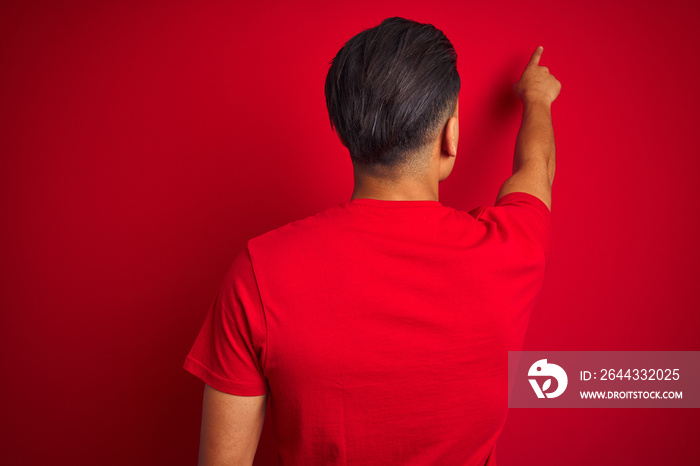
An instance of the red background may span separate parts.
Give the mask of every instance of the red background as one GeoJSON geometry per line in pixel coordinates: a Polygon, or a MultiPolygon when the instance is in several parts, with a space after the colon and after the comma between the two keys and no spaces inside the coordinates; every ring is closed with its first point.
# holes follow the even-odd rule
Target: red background
{"type": "MultiPolygon", "coordinates": [[[[441,185],[440,202],[462,210],[492,203],[509,171],[522,108],[510,89],[537,45],[544,45],[543,62],[564,86],[552,109],[558,153],[553,195],[554,252],[547,279],[529,329],[525,350],[700,350],[698,211],[698,139],[700,15],[693,2],[668,0],[661,2],[326,2],[295,4],[212,2],[16,2],[0,10],[0,144],[1,236],[1,455],[3,464],[192,464],[196,463],[203,384],[181,367],[222,277],[247,239],[350,198],[352,187],[351,162],[329,125],[322,88],[330,60],[349,37],[396,14],[443,28],[457,49],[462,80],[459,158],[452,176],[441,185]]],[[[512,409],[497,450],[500,465],[687,464],[700,462],[697,440],[697,409],[512,409]]],[[[274,442],[268,415],[255,463],[272,464],[274,442]]]]}

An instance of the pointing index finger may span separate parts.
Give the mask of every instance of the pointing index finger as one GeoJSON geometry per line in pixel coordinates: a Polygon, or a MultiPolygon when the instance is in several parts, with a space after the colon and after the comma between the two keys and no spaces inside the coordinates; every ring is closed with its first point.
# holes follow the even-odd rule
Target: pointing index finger
{"type": "Polygon", "coordinates": [[[538,65],[543,51],[543,47],[539,46],[535,51],[532,56],[530,60],[530,64],[538,65]]]}

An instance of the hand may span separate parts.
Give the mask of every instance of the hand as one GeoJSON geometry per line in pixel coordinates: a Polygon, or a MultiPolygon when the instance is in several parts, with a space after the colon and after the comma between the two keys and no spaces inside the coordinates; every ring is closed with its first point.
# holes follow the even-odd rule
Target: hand
{"type": "Polygon", "coordinates": [[[541,46],[535,50],[520,79],[512,88],[515,94],[524,102],[543,102],[549,105],[557,98],[561,89],[561,84],[554,76],[550,74],[548,67],[539,66],[539,62],[544,48],[541,46]]]}

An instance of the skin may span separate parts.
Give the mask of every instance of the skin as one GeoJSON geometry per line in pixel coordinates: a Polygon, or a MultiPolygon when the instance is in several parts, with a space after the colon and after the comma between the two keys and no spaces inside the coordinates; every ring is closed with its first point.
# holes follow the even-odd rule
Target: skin
{"type": "MultiPolygon", "coordinates": [[[[551,210],[551,188],[554,176],[555,158],[555,149],[551,115],[551,105],[560,92],[561,84],[551,75],[546,67],[538,66],[543,51],[541,47],[534,52],[519,81],[512,87],[523,103],[523,120],[517,137],[513,165],[513,175],[506,180],[498,194],[499,198],[511,192],[526,192],[538,196],[551,210]]],[[[252,465],[263,426],[268,395],[256,396],[238,396],[222,392],[205,384],[200,443],[199,466],[240,465],[252,465]]],[[[429,160],[420,170],[406,170],[392,177],[380,177],[355,168],[355,185],[352,198],[368,198],[390,200],[438,200],[438,186],[452,171],[456,158],[459,133],[458,120],[458,104],[454,113],[445,123],[437,138],[420,153],[429,160]]]]}
{"type": "Polygon", "coordinates": [[[544,49],[540,46],[534,52],[519,81],[513,85],[513,90],[523,102],[523,114],[521,126],[517,137],[513,165],[513,175],[505,181],[497,197],[497,199],[511,192],[526,192],[534,195],[543,201],[551,211],[551,192],[555,171],[555,143],[552,123],[551,106],[560,93],[561,83],[550,73],[548,67],[538,66],[544,49]]]}
{"type": "Polygon", "coordinates": [[[266,405],[268,395],[256,396],[238,396],[222,392],[205,384],[203,400],[203,408],[200,439],[199,466],[235,466],[252,465],[257,448],[265,417],[266,405]]]}
{"type": "Polygon", "coordinates": [[[428,158],[429,162],[425,168],[418,172],[408,170],[396,179],[375,176],[358,165],[354,165],[354,188],[351,199],[362,198],[389,200],[438,200],[438,184],[449,176],[455,164],[459,136],[458,105],[457,101],[454,112],[444,125],[437,138],[427,147],[423,148],[417,156],[419,158],[428,158]]]}
{"type": "MultiPolygon", "coordinates": [[[[555,148],[550,106],[560,92],[561,84],[549,72],[548,67],[538,66],[544,48],[538,47],[533,54],[520,79],[513,87],[513,92],[523,101],[523,118],[516,142],[512,176],[506,180],[498,194],[497,199],[511,192],[527,192],[540,198],[551,211],[551,187],[553,182],[555,165],[555,148]]],[[[409,172],[394,179],[376,176],[354,164],[354,188],[351,199],[364,198],[387,200],[438,200],[439,183],[448,177],[452,170],[456,159],[459,135],[458,102],[454,114],[447,120],[435,141],[421,151],[419,157],[428,157],[427,168],[417,173],[409,172]]]]}

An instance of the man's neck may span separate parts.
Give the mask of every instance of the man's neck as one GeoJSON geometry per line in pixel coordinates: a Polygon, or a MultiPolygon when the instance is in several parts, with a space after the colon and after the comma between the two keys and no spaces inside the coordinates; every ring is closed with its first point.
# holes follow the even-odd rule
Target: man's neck
{"type": "Polygon", "coordinates": [[[362,198],[397,201],[402,200],[416,201],[421,200],[431,200],[438,201],[438,180],[432,180],[428,177],[422,179],[418,179],[407,177],[403,177],[396,180],[392,180],[376,177],[355,168],[354,173],[355,184],[351,199],[362,198]]]}

